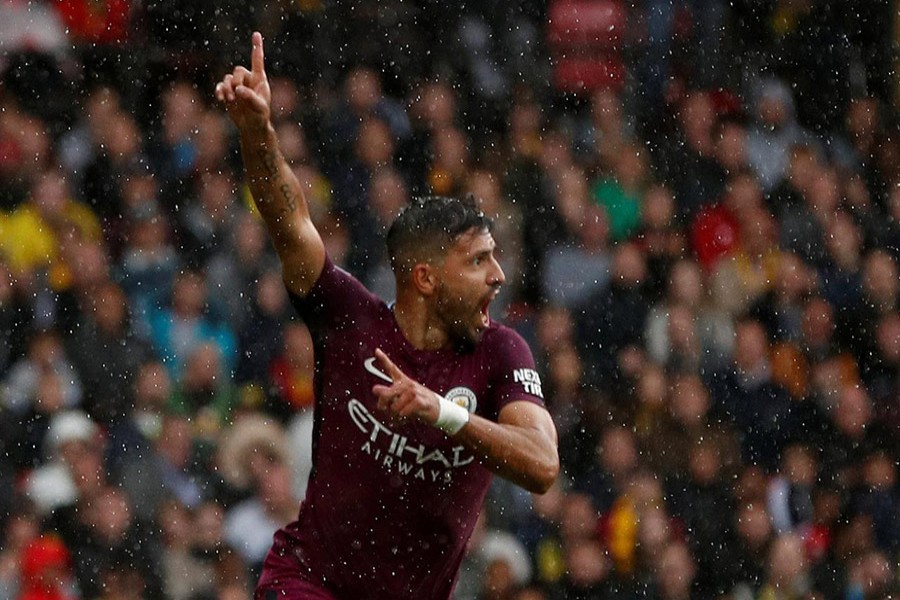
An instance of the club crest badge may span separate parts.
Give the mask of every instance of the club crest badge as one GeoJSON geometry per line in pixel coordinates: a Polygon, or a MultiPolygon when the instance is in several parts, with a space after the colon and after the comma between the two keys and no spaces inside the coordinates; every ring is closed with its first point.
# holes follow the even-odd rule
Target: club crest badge
{"type": "Polygon", "coordinates": [[[456,404],[464,408],[470,412],[468,413],[475,413],[477,406],[477,399],[475,393],[469,388],[460,386],[449,390],[445,396],[447,400],[456,404]]]}

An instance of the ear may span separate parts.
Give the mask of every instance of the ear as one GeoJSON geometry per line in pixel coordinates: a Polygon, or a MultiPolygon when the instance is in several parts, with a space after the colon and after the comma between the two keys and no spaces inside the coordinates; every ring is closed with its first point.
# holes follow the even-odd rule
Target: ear
{"type": "Polygon", "coordinates": [[[420,294],[427,296],[434,294],[437,288],[438,279],[433,266],[427,263],[418,263],[412,268],[411,279],[413,285],[420,294]]]}

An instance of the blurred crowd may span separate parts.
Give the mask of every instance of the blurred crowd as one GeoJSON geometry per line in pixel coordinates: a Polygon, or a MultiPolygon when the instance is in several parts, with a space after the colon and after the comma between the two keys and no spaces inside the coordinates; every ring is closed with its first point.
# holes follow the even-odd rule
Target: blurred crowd
{"type": "Polygon", "coordinates": [[[309,332],[290,307],[272,248],[242,178],[236,133],[212,97],[212,83],[235,64],[248,62],[251,27],[265,36],[275,127],[332,258],[387,300],[395,293],[382,235],[396,212],[415,194],[474,195],[493,218],[507,284],[493,314],[527,337],[540,368],[547,404],[559,431],[563,476],[548,494],[536,497],[497,479],[459,577],[457,600],[704,600],[879,600],[897,596],[900,577],[900,145],[897,1],[557,0],[553,2],[326,1],[12,0],[0,4],[0,519],[0,599],[248,599],[274,531],[295,516],[309,474],[313,360],[309,332]],[[581,9],[580,23],[610,18],[611,42],[597,55],[591,36],[562,43],[553,22],[581,9]],[[589,82],[557,71],[573,55],[623,66],[589,82]]]}

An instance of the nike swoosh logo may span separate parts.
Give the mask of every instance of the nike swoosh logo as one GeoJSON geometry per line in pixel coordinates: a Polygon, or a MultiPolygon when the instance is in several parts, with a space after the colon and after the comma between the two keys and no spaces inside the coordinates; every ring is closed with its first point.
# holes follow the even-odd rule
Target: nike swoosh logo
{"type": "Polygon", "coordinates": [[[377,367],[375,365],[376,357],[370,357],[364,361],[364,366],[367,371],[372,374],[389,383],[393,383],[392,379],[386,374],[377,367]]]}

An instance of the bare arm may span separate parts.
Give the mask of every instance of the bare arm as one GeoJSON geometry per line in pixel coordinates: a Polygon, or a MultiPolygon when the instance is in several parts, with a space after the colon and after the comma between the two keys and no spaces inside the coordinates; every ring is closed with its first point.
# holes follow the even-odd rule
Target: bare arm
{"type": "Polygon", "coordinates": [[[558,444],[556,429],[547,411],[542,407],[527,401],[517,401],[506,405],[500,412],[498,422],[494,422],[476,415],[471,415],[470,421],[453,437],[480,458],[483,463],[494,472],[532,492],[543,493],[549,489],[556,479],[560,468],[557,448],[558,444]]]}
{"type": "MultiPolygon", "coordinates": [[[[532,492],[544,493],[552,486],[559,472],[558,442],[556,429],[547,411],[542,407],[524,400],[509,403],[502,409],[497,423],[476,415],[471,415],[468,422],[453,437],[480,459],[483,464],[497,474],[532,492]]],[[[431,425],[435,425],[440,412],[439,395],[404,374],[380,349],[375,353],[393,381],[390,385],[375,385],[372,390],[378,398],[380,409],[398,416],[417,418],[431,425]]]]}
{"type": "Polygon", "coordinates": [[[321,273],[325,258],[324,244],[312,222],[301,186],[280,151],[278,140],[270,120],[271,95],[265,70],[262,37],[257,31],[252,36],[251,71],[239,65],[215,87],[216,98],[224,104],[240,135],[240,143],[245,173],[256,205],[265,222],[274,246],[282,264],[283,276],[288,289],[301,296],[307,294],[321,273]]]}

